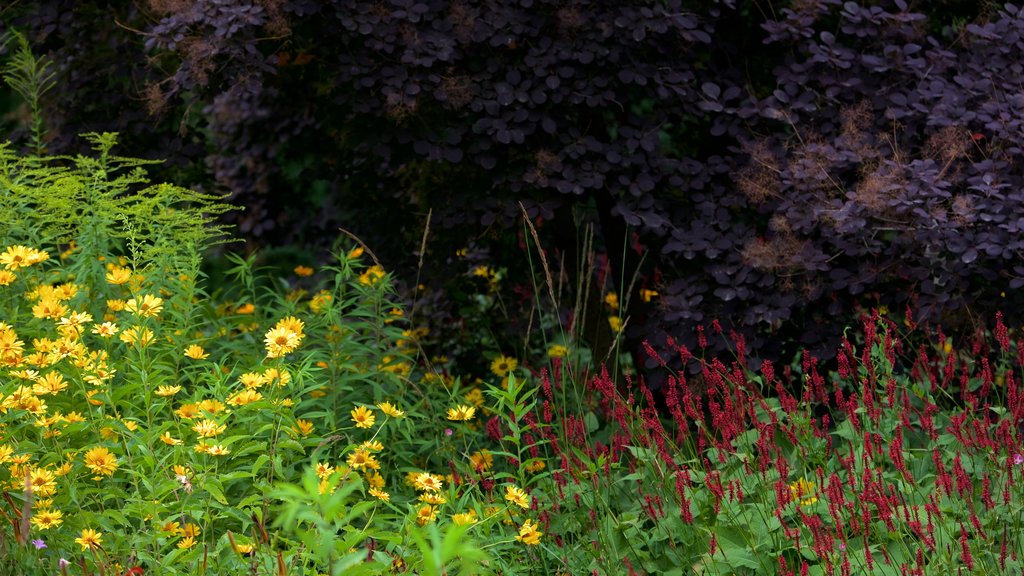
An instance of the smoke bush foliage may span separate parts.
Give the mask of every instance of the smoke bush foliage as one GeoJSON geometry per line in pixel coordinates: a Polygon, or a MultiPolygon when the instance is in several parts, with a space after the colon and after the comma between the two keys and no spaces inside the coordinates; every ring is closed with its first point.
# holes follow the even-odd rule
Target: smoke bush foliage
{"type": "MultiPolygon", "coordinates": [[[[395,254],[407,254],[428,207],[447,228],[451,245],[515,222],[521,201],[544,233],[571,223],[571,208],[585,208],[599,226],[614,268],[633,266],[646,253],[640,285],[658,290],[657,305],[630,307],[632,336],[689,341],[692,326],[716,318],[747,335],[750,350],[767,352],[794,337],[827,353],[838,341],[836,317],[850,317],[861,303],[915,308],[919,317],[990,304],[1024,283],[1020,258],[1022,81],[1024,10],[1014,5],[803,0],[769,7],[731,0],[642,2],[515,0],[469,1],[151,0],[109,17],[106,10],[81,1],[70,12],[55,1],[33,3],[6,17],[52,57],[62,71],[52,145],[60,149],[74,132],[98,129],[128,131],[140,154],[175,158],[179,167],[206,166],[209,186],[225,187],[248,210],[237,216],[240,233],[271,242],[331,235],[340,223],[395,254]],[[71,105],[98,91],[123,111],[71,105]],[[104,41],[86,43],[84,30],[104,41]]],[[[554,247],[567,251],[573,246],[553,239],[554,247]]]]}

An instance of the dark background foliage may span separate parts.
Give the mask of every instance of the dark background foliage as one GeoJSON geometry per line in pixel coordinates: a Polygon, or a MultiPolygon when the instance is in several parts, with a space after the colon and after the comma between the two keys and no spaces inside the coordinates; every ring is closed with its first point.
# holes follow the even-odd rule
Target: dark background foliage
{"type": "MultiPolygon", "coordinates": [[[[20,29],[59,68],[59,87],[47,101],[51,152],[72,152],[83,145],[77,133],[116,130],[130,154],[167,159],[167,176],[184,185],[226,193],[246,210],[231,217],[249,244],[330,247],[341,226],[367,241],[390,267],[413,270],[427,212],[434,211],[423,282],[440,286],[455,273],[452,255],[466,245],[484,247],[488,263],[523,269],[521,209],[534,221],[552,258],[577,271],[579,225],[593,223],[606,258],[607,288],[624,291],[638,269],[635,286],[660,292],[650,304],[631,297],[627,338],[634,350],[644,338],[659,346],[670,336],[693,345],[693,327],[715,319],[744,335],[754,355],[783,356],[807,347],[826,354],[861,307],[881,305],[966,329],[972,316],[1019,309],[1016,290],[1024,281],[1020,231],[1024,224],[1022,122],[1024,118],[1024,9],[1011,3],[800,0],[794,2],[518,0],[464,1],[156,0],[134,3],[46,1],[15,3],[0,12],[4,26],[20,29]]],[[[609,337],[603,317],[586,321],[587,333],[599,348],[609,337]]],[[[19,138],[20,110],[8,96],[6,126],[19,138]]],[[[440,299],[431,307],[448,320],[458,314],[440,299]]],[[[587,297],[600,309],[598,289],[587,297]]]]}

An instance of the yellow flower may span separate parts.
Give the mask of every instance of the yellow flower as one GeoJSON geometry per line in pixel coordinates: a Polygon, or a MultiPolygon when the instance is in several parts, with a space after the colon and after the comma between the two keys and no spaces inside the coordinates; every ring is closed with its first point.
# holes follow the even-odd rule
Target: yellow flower
{"type": "Polygon", "coordinates": [[[464,398],[468,403],[477,408],[483,407],[485,400],[482,390],[478,387],[474,387],[468,392],[464,394],[464,398]]]}
{"type": "Polygon", "coordinates": [[[115,323],[111,322],[105,322],[101,324],[93,326],[92,333],[108,339],[116,334],[119,329],[115,323]]]}
{"type": "Polygon", "coordinates": [[[301,343],[302,338],[301,335],[283,326],[276,326],[265,333],[265,344],[268,358],[279,358],[295,350],[301,343]]]}
{"type": "Polygon", "coordinates": [[[818,498],[814,495],[815,485],[802,477],[789,485],[791,497],[792,500],[799,500],[802,506],[810,506],[817,502],[818,498]]]}
{"type": "Polygon", "coordinates": [[[34,512],[31,521],[38,529],[43,530],[55,527],[59,527],[63,521],[63,515],[60,510],[41,509],[34,512]]]}
{"type": "Polygon", "coordinates": [[[370,441],[365,441],[359,446],[362,448],[371,451],[375,452],[379,452],[383,450],[384,446],[380,441],[376,440],[368,440],[370,441]]]}
{"type": "Polygon", "coordinates": [[[119,285],[127,283],[131,278],[131,270],[127,268],[115,265],[116,264],[110,264],[105,277],[108,284],[119,285]]]}
{"type": "Polygon", "coordinates": [[[14,273],[8,270],[0,270],[0,286],[6,286],[11,284],[17,277],[14,273]]]}
{"type": "Polygon", "coordinates": [[[613,315],[614,316],[609,316],[608,321],[610,327],[612,331],[618,333],[621,329],[622,325],[622,321],[620,317],[613,315]]]}
{"type": "Polygon", "coordinates": [[[177,548],[182,549],[189,549],[195,545],[195,540],[192,536],[181,539],[177,544],[177,548]]]}
{"type": "Polygon", "coordinates": [[[370,488],[383,489],[385,485],[385,479],[377,471],[369,470],[364,473],[365,480],[370,488]]]}
{"type": "Polygon", "coordinates": [[[368,451],[364,449],[357,449],[350,454],[347,459],[347,463],[351,468],[356,469],[367,468],[376,470],[379,469],[379,463],[373,455],[368,451]]]}
{"type": "Polygon", "coordinates": [[[215,421],[207,419],[198,422],[191,428],[202,438],[214,437],[222,433],[226,429],[226,425],[219,424],[215,421]]]}
{"type": "Polygon", "coordinates": [[[610,292],[605,296],[604,301],[609,308],[614,309],[618,309],[619,305],[617,294],[614,292],[610,292]]]}
{"type": "Polygon", "coordinates": [[[263,372],[264,381],[269,384],[276,381],[278,386],[286,386],[291,380],[290,374],[286,371],[275,368],[268,368],[263,372]]]}
{"type": "Polygon", "coordinates": [[[447,503],[447,499],[440,494],[428,493],[423,493],[418,498],[420,502],[433,505],[441,505],[447,503]]]}
{"type": "Polygon", "coordinates": [[[375,488],[371,488],[367,491],[370,495],[375,497],[380,500],[386,502],[390,501],[390,497],[389,493],[380,489],[375,488]]]}
{"type": "Polygon", "coordinates": [[[240,554],[248,554],[252,553],[255,548],[252,543],[239,543],[234,546],[235,551],[240,554]]]}
{"type": "Polygon", "coordinates": [[[385,401],[377,404],[376,406],[386,415],[392,418],[402,418],[405,413],[390,402],[385,401]]]}
{"type": "Polygon", "coordinates": [[[118,312],[124,310],[126,304],[124,300],[116,299],[111,299],[106,301],[106,304],[109,310],[113,312],[118,312]]]}
{"type": "Polygon", "coordinates": [[[337,470],[329,463],[323,462],[316,463],[315,472],[319,479],[326,479],[337,470]]]}
{"type": "Polygon", "coordinates": [[[387,274],[382,267],[378,265],[374,265],[367,269],[364,273],[360,275],[358,279],[361,284],[369,286],[375,285],[387,274]]]}
{"type": "Polygon", "coordinates": [[[641,299],[644,303],[649,303],[653,298],[658,296],[659,294],[658,292],[653,290],[647,289],[641,289],[639,292],[641,299]]]}
{"type": "Polygon", "coordinates": [[[301,265],[297,265],[293,270],[296,275],[302,277],[307,277],[311,276],[314,272],[313,268],[301,265]]]}
{"type": "Polygon", "coordinates": [[[543,534],[531,520],[527,519],[521,527],[519,533],[516,537],[516,540],[528,545],[538,545],[540,538],[543,534]]]}
{"type": "Polygon", "coordinates": [[[197,404],[191,403],[180,405],[180,407],[174,412],[178,417],[184,419],[192,419],[200,415],[200,408],[197,404]]]}
{"type": "Polygon", "coordinates": [[[125,310],[141,317],[155,317],[161,312],[163,305],[163,299],[149,294],[142,296],[141,300],[134,298],[128,300],[125,304],[125,310]]]}
{"type": "Polygon", "coordinates": [[[470,463],[474,471],[487,471],[493,464],[493,456],[487,449],[476,452],[469,457],[470,463]]]}
{"type": "Polygon", "coordinates": [[[476,410],[473,406],[460,405],[455,408],[449,408],[447,415],[448,420],[457,421],[467,421],[473,419],[475,415],[476,410]]]}
{"type": "Polygon", "coordinates": [[[453,514],[451,518],[454,524],[460,526],[473,524],[478,521],[476,511],[471,509],[469,512],[453,514]]]}
{"type": "Polygon", "coordinates": [[[206,449],[206,453],[212,456],[224,456],[229,455],[231,451],[226,447],[222,445],[211,445],[206,449]]]}
{"type": "Polygon", "coordinates": [[[68,385],[61,374],[56,372],[50,372],[37,379],[33,387],[33,392],[37,395],[45,395],[56,394],[66,389],[68,385]]]}
{"type": "Polygon", "coordinates": [[[294,431],[305,437],[309,436],[314,430],[314,424],[307,420],[302,419],[298,419],[295,426],[293,428],[294,431]]]}
{"type": "Polygon", "coordinates": [[[437,510],[435,507],[428,504],[423,506],[417,510],[416,516],[418,525],[423,526],[435,520],[437,514],[437,510]]]}
{"type": "Polygon", "coordinates": [[[215,399],[204,399],[197,404],[200,410],[213,414],[221,412],[225,409],[224,404],[215,399]]]}
{"type": "Polygon", "coordinates": [[[441,478],[428,472],[422,472],[415,475],[413,482],[414,487],[418,490],[432,492],[439,492],[443,487],[443,482],[441,478]]]}
{"type": "Polygon", "coordinates": [[[119,336],[120,340],[128,344],[137,345],[144,348],[154,340],[154,333],[148,328],[133,327],[125,330],[119,336]]]}
{"type": "Polygon", "coordinates": [[[169,431],[164,433],[160,436],[160,440],[166,444],[173,446],[180,445],[184,442],[182,440],[172,437],[169,431]]]}
{"type": "Polygon", "coordinates": [[[521,489],[513,485],[506,486],[505,500],[522,508],[525,509],[529,508],[530,504],[530,497],[521,489]]]}
{"type": "Polygon", "coordinates": [[[262,399],[262,394],[257,391],[248,389],[239,392],[232,396],[227,401],[227,403],[234,406],[243,406],[257,401],[262,399]]]}
{"type": "Polygon", "coordinates": [[[208,357],[209,355],[202,346],[196,344],[192,344],[185,349],[184,354],[187,358],[198,360],[202,360],[208,357]]]}
{"type": "Polygon", "coordinates": [[[170,386],[159,386],[154,393],[158,396],[165,397],[169,397],[174,395],[181,391],[182,387],[178,385],[170,386]]]}
{"type": "Polygon", "coordinates": [[[551,358],[560,358],[564,357],[568,355],[568,348],[565,346],[556,344],[548,348],[547,355],[551,358]]]}
{"type": "Polygon", "coordinates": [[[46,318],[56,320],[64,316],[67,311],[67,307],[62,304],[58,300],[50,298],[51,299],[44,299],[32,307],[33,316],[37,318],[46,318]]]}
{"type": "Polygon", "coordinates": [[[359,258],[363,254],[364,250],[363,246],[358,246],[350,250],[346,257],[349,260],[354,260],[359,258]]]}
{"type": "Polygon", "coordinates": [[[43,468],[33,468],[29,475],[29,483],[35,496],[43,498],[53,495],[56,491],[57,486],[54,472],[43,468]]]}
{"type": "Polygon", "coordinates": [[[251,303],[247,303],[239,306],[236,310],[236,314],[243,315],[248,315],[252,314],[255,310],[255,306],[251,303]]]}
{"type": "Polygon", "coordinates": [[[260,388],[268,382],[267,378],[264,374],[252,372],[243,374],[239,377],[239,381],[245,388],[250,389],[260,388]]]}
{"type": "Polygon", "coordinates": [[[501,355],[493,360],[490,366],[490,370],[497,376],[501,378],[505,377],[509,372],[514,371],[518,364],[516,359],[501,355]]]}
{"type": "Polygon", "coordinates": [[[86,466],[95,474],[110,476],[115,472],[118,466],[116,457],[103,447],[94,447],[86,452],[84,458],[86,466]]]}
{"type": "Polygon", "coordinates": [[[91,529],[86,528],[81,531],[80,537],[75,539],[75,542],[82,546],[82,552],[92,548],[100,548],[102,544],[102,533],[91,529]]]}
{"type": "Polygon", "coordinates": [[[6,268],[13,271],[23,267],[26,267],[45,260],[49,257],[46,252],[19,245],[9,246],[3,253],[0,253],[0,263],[6,268]]]}
{"type": "Polygon", "coordinates": [[[373,426],[375,422],[375,416],[371,410],[364,406],[358,406],[350,412],[352,420],[355,422],[356,427],[365,429],[373,426]]]}
{"type": "Polygon", "coordinates": [[[528,462],[525,467],[528,472],[532,473],[536,473],[541,471],[545,469],[546,465],[544,461],[540,459],[535,459],[528,462]]]}
{"type": "Polygon", "coordinates": [[[328,307],[333,298],[333,296],[326,290],[322,290],[313,296],[309,303],[310,309],[315,313],[319,314],[328,307]]]}

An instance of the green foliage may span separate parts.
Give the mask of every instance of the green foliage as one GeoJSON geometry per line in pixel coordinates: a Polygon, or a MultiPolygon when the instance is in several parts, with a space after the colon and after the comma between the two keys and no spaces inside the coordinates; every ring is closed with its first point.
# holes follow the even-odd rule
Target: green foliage
{"type": "Polygon", "coordinates": [[[0,49],[17,44],[10,58],[0,69],[0,77],[19,95],[23,98],[30,108],[32,121],[32,145],[37,153],[42,154],[45,148],[46,131],[41,102],[42,96],[56,85],[56,73],[52,68],[52,62],[45,58],[34,55],[28,42],[24,36],[13,29],[4,38],[0,38],[0,49]]]}

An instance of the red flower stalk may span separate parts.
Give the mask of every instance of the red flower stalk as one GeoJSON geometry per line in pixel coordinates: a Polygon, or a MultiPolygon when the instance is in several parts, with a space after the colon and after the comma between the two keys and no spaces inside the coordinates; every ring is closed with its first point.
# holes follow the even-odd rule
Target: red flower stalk
{"type": "Polygon", "coordinates": [[[1010,342],[1007,328],[1003,322],[1002,312],[1000,311],[996,313],[996,324],[994,334],[1003,352],[1009,352],[1010,348],[1010,342]]]}
{"type": "Polygon", "coordinates": [[[972,556],[968,540],[968,534],[962,522],[960,526],[961,530],[960,542],[961,548],[961,559],[963,563],[969,570],[973,570],[974,566],[974,560],[972,556]]]}

